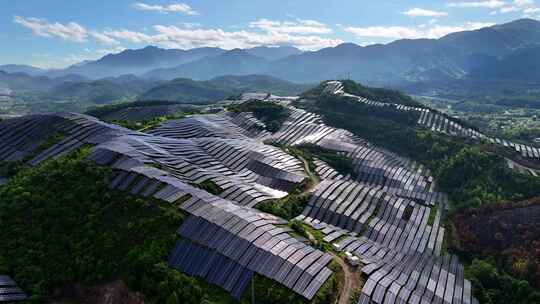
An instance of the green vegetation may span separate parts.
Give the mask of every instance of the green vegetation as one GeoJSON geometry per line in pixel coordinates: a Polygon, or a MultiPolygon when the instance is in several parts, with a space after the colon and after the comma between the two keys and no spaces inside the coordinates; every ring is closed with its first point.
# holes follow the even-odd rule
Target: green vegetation
{"type": "Polygon", "coordinates": [[[383,88],[372,88],[363,86],[360,84],[350,80],[343,80],[344,89],[347,93],[373,100],[375,101],[387,103],[394,103],[408,106],[419,107],[425,107],[420,103],[419,103],[409,96],[402,93],[396,90],[387,89],[383,88]]]}
{"type": "Polygon", "coordinates": [[[0,177],[4,177],[9,178],[16,175],[20,171],[28,167],[27,162],[31,160],[42,152],[56,144],[65,138],[67,135],[61,132],[57,132],[49,136],[34,149],[30,154],[26,156],[22,159],[18,161],[8,162],[4,162],[0,161],[0,177]]]}
{"type": "Polygon", "coordinates": [[[164,112],[154,108],[164,106],[177,106],[179,103],[164,101],[137,101],[137,102],[109,105],[93,108],[85,113],[98,118],[121,126],[130,129],[140,131],[150,129],[168,120],[177,119],[190,115],[198,113],[198,111],[195,107],[189,106],[183,106],[182,108],[178,108],[178,111],[170,114],[164,114],[164,112]],[[142,115],[139,117],[149,117],[145,119],[137,119],[136,117],[124,119],[115,119],[117,113],[126,109],[138,109],[139,112],[147,110],[150,110],[149,115],[142,115]],[[153,108],[157,111],[152,111],[153,108]]]}
{"type": "Polygon", "coordinates": [[[433,205],[430,209],[429,217],[428,218],[427,225],[432,226],[434,225],[436,215],[437,211],[437,208],[434,206],[433,205]]]}
{"type": "Polygon", "coordinates": [[[85,114],[93,116],[100,119],[103,119],[108,116],[121,110],[130,108],[135,107],[163,106],[173,105],[177,105],[179,103],[175,102],[168,101],[148,100],[150,101],[139,101],[122,103],[93,107],[87,110],[85,114]]]}
{"type": "Polygon", "coordinates": [[[474,294],[481,303],[491,304],[524,303],[540,303],[540,292],[532,288],[526,280],[518,280],[507,274],[499,270],[493,265],[493,261],[474,259],[470,265],[466,269],[466,276],[470,278],[474,286],[474,294]]]}
{"type": "Polygon", "coordinates": [[[251,100],[240,104],[234,104],[228,107],[229,111],[237,113],[244,112],[251,112],[254,116],[265,124],[267,131],[274,132],[278,131],[289,116],[288,112],[286,108],[278,104],[274,103],[255,100],[251,100]]]}
{"type": "Polygon", "coordinates": [[[81,283],[89,286],[121,278],[134,290],[143,292],[148,303],[163,303],[171,298],[177,298],[179,303],[233,303],[232,299],[218,288],[170,269],[166,264],[167,255],[177,240],[176,230],[184,217],[174,206],[151,200],[142,200],[108,188],[108,181],[112,175],[111,169],[99,167],[84,159],[89,150],[82,150],[70,156],[46,163],[38,167],[24,170],[12,178],[8,184],[0,189],[1,205],[0,228],[3,232],[0,236],[0,268],[6,270],[32,297],[31,302],[40,303],[57,288],[69,283],[81,283]]]}
{"type": "Polygon", "coordinates": [[[208,104],[227,99],[233,96],[237,96],[245,92],[266,92],[281,95],[296,95],[308,88],[306,85],[302,85],[296,84],[272,77],[261,75],[245,75],[241,76],[227,76],[219,77],[206,81],[196,81],[185,78],[179,78],[155,87],[140,95],[139,99],[144,100],[163,100],[174,101],[193,104],[208,104]]]}
{"type": "MultiPolygon", "coordinates": [[[[451,137],[415,127],[417,118],[413,114],[399,113],[390,107],[380,109],[363,105],[345,98],[337,98],[333,96],[318,96],[315,100],[299,102],[298,106],[320,114],[328,125],[346,129],[354,134],[389,150],[418,161],[430,168],[432,173],[437,180],[440,190],[447,193],[451,202],[451,210],[446,216],[453,218],[464,210],[488,205],[500,207],[502,202],[520,200],[540,195],[540,178],[519,174],[509,169],[503,157],[494,153],[499,152],[484,144],[478,144],[461,139],[451,137]]],[[[538,293],[525,281],[521,281],[485,262],[474,261],[469,268],[468,274],[474,285],[476,294],[481,303],[538,303],[538,293]]],[[[475,253],[465,255],[452,245],[452,241],[445,240],[449,250],[464,258],[474,259],[475,253]]],[[[436,213],[433,209],[427,223],[433,226],[436,213]]],[[[505,269],[503,265],[496,264],[499,269],[505,269]]],[[[452,228],[448,231],[452,235],[452,228]]],[[[442,220],[448,224],[447,219],[442,220]]]]}
{"type": "MultiPolygon", "coordinates": [[[[0,228],[3,232],[0,236],[0,269],[2,273],[11,275],[31,296],[31,303],[42,303],[53,293],[70,284],[79,283],[85,286],[93,286],[119,279],[124,281],[130,289],[144,294],[146,303],[195,303],[220,304],[237,303],[221,289],[196,278],[189,277],[169,267],[166,262],[169,253],[178,239],[176,231],[185,217],[175,206],[152,199],[141,199],[122,192],[108,189],[108,184],[113,175],[112,169],[97,166],[86,159],[89,149],[85,148],[68,156],[48,162],[34,168],[25,168],[12,177],[8,184],[0,189],[0,228]]],[[[309,303],[305,299],[273,281],[256,275],[255,282],[255,291],[258,303],[309,303]]],[[[336,282],[332,277],[320,291],[312,303],[327,303],[336,296],[336,282]]],[[[217,185],[205,182],[199,186],[208,191],[217,192],[217,185]]],[[[250,303],[250,295],[248,290],[241,302],[250,303]]],[[[296,207],[301,211],[304,207],[296,207]]]]}
{"type": "Polygon", "coordinates": [[[193,185],[208,192],[215,195],[220,195],[224,190],[211,180],[207,180],[197,185],[193,185]]]}
{"type": "Polygon", "coordinates": [[[166,121],[176,119],[180,119],[185,117],[190,114],[182,113],[176,113],[168,115],[161,116],[146,120],[141,121],[121,120],[112,120],[111,123],[130,129],[140,131],[147,130],[155,127],[166,121]]]}
{"type": "Polygon", "coordinates": [[[196,81],[185,78],[179,78],[157,86],[140,95],[139,100],[159,100],[172,101],[193,104],[210,104],[224,99],[231,95],[234,91],[229,88],[225,88],[208,81],[196,81]]]}
{"type": "Polygon", "coordinates": [[[354,167],[351,161],[344,156],[337,153],[333,151],[325,149],[319,146],[312,144],[304,144],[297,146],[293,147],[289,147],[288,150],[292,155],[303,158],[307,160],[312,163],[314,160],[316,158],[325,162],[331,167],[344,176],[350,176],[354,178],[356,177],[356,172],[354,171],[354,167]]]}
{"type": "Polygon", "coordinates": [[[0,162],[0,177],[10,178],[11,177],[15,175],[26,166],[25,165],[22,161],[17,161],[15,162],[0,162]]]}
{"type": "Polygon", "coordinates": [[[540,195],[540,179],[519,174],[509,169],[506,164],[504,158],[497,156],[480,145],[473,145],[469,142],[429,131],[416,128],[417,114],[399,111],[389,107],[382,108],[372,107],[344,98],[338,98],[334,96],[320,96],[317,100],[310,102],[302,102],[297,105],[320,114],[328,125],[345,129],[360,137],[399,154],[416,160],[430,168],[437,179],[442,190],[448,193],[454,210],[467,207],[471,207],[500,202],[507,200],[519,200],[540,195]]]}
{"type": "Polygon", "coordinates": [[[287,220],[291,220],[300,214],[303,210],[307,204],[309,200],[309,194],[305,193],[291,194],[283,198],[279,199],[263,201],[256,206],[259,210],[275,215],[287,220]]]}
{"type": "MultiPolygon", "coordinates": [[[[273,304],[277,303],[298,304],[305,304],[309,303],[314,304],[321,304],[334,303],[336,298],[338,297],[338,288],[337,275],[342,271],[339,266],[332,262],[329,267],[334,271],[334,273],[316,294],[312,301],[308,301],[304,298],[294,293],[290,292],[290,290],[274,281],[256,274],[254,280],[256,303],[261,304],[273,304]]],[[[249,288],[242,299],[242,304],[247,304],[251,303],[251,291],[249,288]]]]}

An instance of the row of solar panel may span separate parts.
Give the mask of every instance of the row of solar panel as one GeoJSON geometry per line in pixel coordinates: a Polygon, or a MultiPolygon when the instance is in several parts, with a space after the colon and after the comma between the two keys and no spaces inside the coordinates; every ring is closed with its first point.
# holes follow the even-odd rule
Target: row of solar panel
{"type": "Polygon", "coordinates": [[[193,215],[184,222],[178,231],[181,236],[227,257],[245,267],[266,277],[273,279],[309,299],[313,297],[317,291],[332,273],[325,267],[333,258],[302,243],[288,234],[289,230],[275,225],[281,223],[287,223],[275,217],[223,201],[217,201],[210,203],[193,198],[182,204],[182,209],[193,215]]]}
{"type": "Polygon", "coordinates": [[[26,294],[16,284],[9,276],[4,275],[0,275],[0,302],[10,302],[23,301],[27,299],[26,294]]]}
{"type": "Polygon", "coordinates": [[[176,245],[169,258],[169,265],[178,270],[191,276],[197,276],[203,278],[208,282],[219,286],[226,290],[236,299],[240,299],[244,292],[252,277],[253,272],[243,266],[224,256],[214,251],[209,250],[192,242],[186,240],[182,240],[176,245]]]}
{"type": "Polygon", "coordinates": [[[443,115],[434,112],[428,108],[413,107],[397,104],[379,102],[346,93],[343,90],[343,85],[339,82],[326,83],[325,92],[354,98],[361,102],[371,106],[393,106],[402,111],[412,111],[419,112],[418,124],[428,127],[433,131],[459,136],[488,140],[491,144],[495,144],[514,149],[516,152],[521,154],[524,158],[540,159],[540,149],[535,147],[512,142],[497,138],[489,137],[478,131],[471,128],[465,127],[443,115]]]}

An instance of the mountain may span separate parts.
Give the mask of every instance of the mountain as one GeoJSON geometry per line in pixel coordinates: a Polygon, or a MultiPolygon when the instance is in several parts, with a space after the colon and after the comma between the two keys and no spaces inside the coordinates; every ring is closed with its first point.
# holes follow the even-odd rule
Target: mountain
{"type": "Polygon", "coordinates": [[[530,19],[522,19],[502,25],[498,25],[477,30],[454,33],[438,39],[430,39],[398,40],[388,44],[379,44],[363,47],[349,43],[344,44],[334,47],[292,56],[273,62],[268,70],[262,72],[292,81],[303,82],[312,82],[330,78],[343,78],[348,77],[370,83],[390,84],[411,81],[424,81],[466,78],[471,70],[478,64],[478,59],[483,57],[487,58],[505,56],[521,48],[540,43],[540,22],[530,19]]]}
{"type": "Polygon", "coordinates": [[[225,51],[218,48],[198,48],[189,50],[169,49],[164,49],[153,46],[149,46],[141,49],[123,51],[117,54],[109,54],[96,61],[91,61],[74,65],[66,69],[60,70],[49,71],[47,75],[56,77],[68,74],[77,74],[96,79],[100,78],[120,76],[126,74],[142,74],[154,69],[166,67],[172,67],[201,59],[208,56],[217,56],[225,51]]]}
{"type": "Polygon", "coordinates": [[[244,75],[253,74],[265,69],[269,62],[268,60],[251,54],[247,50],[234,49],[214,57],[206,57],[196,61],[185,64],[172,68],[154,70],[144,75],[146,77],[151,78],[171,80],[177,78],[188,78],[200,80],[207,80],[217,76],[232,75],[244,75]]]}
{"type": "Polygon", "coordinates": [[[472,69],[470,77],[476,79],[499,80],[510,80],[526,82],[540,82],[540,45],[535,45],[526,47],[516,50],[508,55],[501,58],[491,57],[486,59],[473,70],[472,69]]]}
{"type": "Polygon", "coordinates": [[[304,85],[299,85],[272,77],[261,75],[249,75],[245,76],[225,76],[216,78],[206,81],[196,81],[189,79],[179,78],[153,88],[141,95],[138,100],[150,100],[171,101],[187,103],[206,103],[219,101],[234,95],[238,95],[245,92],[261,91],[281,95],[289,95],[298,94],[307,89],[308,87],[304,85]]]}
{"type": "Polygon", "coordinates": [[[207,103],[225,99],[233,93],[233,91],[226,88],[213,85],[212,83],[195,81],[190,79],[183,78],[179,78],[151,89],[139,97],[139,100],[175,101],[179,102],[196,104],[201,103],[207,103]]]}
{"type": "Polygon", "coordinates": [[[0,71],[3,71],[7,73],[24,73],[31,76],[36,76],[44,74],[47,71],[42,69],[27,65],[7,64],[9,65],[0,65],[0,71]]]}
{"type": "Polygon", "coordinates": [[[25,73],[7,73],[0,70],[0,84],[14,91],[44,91],[49,89],[55,85],[59,84],[63,81],[60,81],[43,76],[31,76],[25,73]]]}
{"type": "Polygon", "coordinates": [[[261,46],[245,50],[249,53],[255,56],[263,58],[271,61],[276,60],[282,59],[294,55],[298,55],[302,53],[302,51],[294,47],[290,46],[269,47],[265,46],[261,46]]]}
{"type": "Polygon", "coordinates": [[[210,80],[211,83],[220,86],[234,89],[243,92],[265,92],[282,96],[299,95],[314,86],[294,83],[270,76],[264,75],[255,75],[233,76],[229,75],[214,78],[210,80]]]}
{"type": "MultiPolygon", "coordinates": [[[[80,75],[94,79],[132,74],[149,78],[168,80],[183,78],[206,80],[225,75],[237,75],[264,74],[299,83],[313,83],[326,79],[349,78],[370,84],[385,85],[400,85],[413,82],[440,82],[457,80],[498,77],[488,66],[494,64],[512,65],[511,61],[520,59],[528,49],[540,44],[540,22],[532,19],[521,19],[509,23],[482,28],[477,30],[452,33],[439,39],[404,39],[385,44],[376,44],[363,47],[352,43],[347,43],[311,52],[304,52],[291,46],[271,47],[259,47],[226,51],[218,48],[197,48],[189,50],[164,49],[153,46],[107,55],[96,61],[82,62],[66,69],[45,71],[27,66],[0,66],[9,71],[24,72],[30,75],[46,75],[52,78],[62,77],[68,75],[80,75]]],[[[520,75],[511,74],[499,76],[511,80],[522,81],[522,75],[537,73],[535,65],[524,65],[520,75]]]]}
{"type": "Polygon", "coordinates": [[[161,83],[157,81],[139,79],[133,76],[125,76],[117,78],[112,78],[93,81],[79,82],[68,81],[60,84],[50,89],[46,95],[48,99],[55,100],[70,100],[84,103],[101,104],[105,104],[124,99],[133,100],[140,94],[161,83]]]}

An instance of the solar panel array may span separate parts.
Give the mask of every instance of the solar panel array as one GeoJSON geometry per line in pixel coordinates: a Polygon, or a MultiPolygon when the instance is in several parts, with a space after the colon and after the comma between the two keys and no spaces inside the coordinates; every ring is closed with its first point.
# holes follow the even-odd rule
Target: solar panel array
{"type": "Polygon", "coordinates": [[[175,105],[164,105],[142,106],[134,106],[118,110],[99,118],[109,121],[114,120],[136,121],[140,121],[149,120],[154,118],[183,112],[193,110],[194,106],[188,105],[177,104],[175,105]]]}
{"type": "Polygon", "coordinates": [[[152,197],[176,204],[190,215],[178,230],[181,240],[171,252],[169,262],[172,267],[220,286],[239,299],[254,273],[273,279],[310,300],[333,273],[327,268],[332,256],[317,250],[292,237],[280,218],[253,209],[259,202],[285,196],[306,178],[302,163],[279,149],[264,142],[294,145],[309,143],[331,150],[352,161],[356,178],[342,176],[324,162],[316,160],[316,171],[324,180],[313,189],[308,205],[298,218],[323,233],[325,242],[338,242],[341,247],[360,257],[365,265],[362,270],[369,279],[362,292],[361,302],[416,303],[417,299],[441,301],[459,298],[464,303],[471,303],[470,283],[463,279],[462,268],[454,257],[440,257],[444,230],[440,224],[447,197],[435,191],[435,182],[426,168],[357,137],[347,131],[326,126],[318,115],[291,106],[289,100],[263,96],[266,101],[284,104],[290,115],[278,132],[272,134],[264,130],[264,125],[249,113],[223,113],[193,116],[164,123],[145,134],[109,125],[83,115],[69,114],[45,115],[0,122],[0,139],[10,144],[9,160],[32,154],[32,141],[47,139],[45,135],[60,131],[70,138],[40,153],[35,164],[85,144],[95,145],[89,157],[99,164],[113,167],[115,174],[109,187],[145,197],[152,197]],[[224,191],[216,195],[200,189],[199,185],[208,181],[212,182],[224,191]],[[21,139],[7,129],[8,124],[29,133],[21,139]],[[433,223],[428,224],[430,216],[435,211],[433,223]]]}
{"type": "MultiPolygon", "coordinates": [[[[224,282],[237,281],[237,269],[246,269],[257,273],[268,278],[273,279],[308,299],[312,299],[318,290],[330,276],[332,272],[327,266],[333,258],[330,254],[326,254],[307,245],[290,235],[290,229],[277,226],[288,223],[274,216],[218,199],[210,202],[196,198],[191,198],[180,207],[191,215],[180,228],[178,232],[182,238],[203,246],[212,252],[234,261],[235,265],[231,270],[224,270],[224,282]]],[[[188,254],[188,249],[184,248],[184,254],[188,254]]],[[[232,283],[224,284],[228,286],[236,285],[232,283]]],[[[235,294],[242,295],[239,289],[235,294]]],[[[245,284],[239,284],[240,287],[245,288],[245,284]]]]}
{"type": "Polygon", "coordinates": [[[224,191],[219,196],[247,206],[253,207],[261,201],[283,197],[306,178],[300,162],[277,148],[265,145],[260,142],[249,139],[232,139],[210,138],[178,139],[153,136],[125,135],[117,138],[113,141],[104,143],[96,147],[91,157],[102,165],[109,165],[116,169],[127,171],[136,171],[119,176],[119,181],[115,185],[129,185],[137,180],[137,175],[146,178],[155,179],[153,175],[157,169],[168,176],[187,184],[198,185],[206,181],[212,181],[224,191]]]}
{"type": "Polygon", "coordinates": [[[443,239],[445,230],[441,225],[442,211],[442,203],[435,208],[431,208],[422,203],[399,197],[379,187],[375,187],[345,179],[324,179],[313,191],[306,208],[298,218],[323,233],[325,242],[335,242],[340,251],[347,251],[360,258],[364,265],[361,270],[367,278],[358,303],[478,303],[472,296],[470,281],[463,278],[463,267],[455,256],[441,255],[443,239]],[[433,220],[429,225],[430,214],[433,220]],[[430,213],[435,212],[434,218],[430,213]]]}
{"type": "Polygon", "coordinates": [[[0,302],[10,302],[23,301],[27,299],[26,295],[9,276],[0,275],[0,302]]]}
{"type": "MultiPolygon", "coordinates": [[[[21,159],[32,153],[39,146],[35,142],[44,142],[50,134],[57,132],[65,133],[67,138],[40,153],[30,162],[34,164],[63,155],[85,144],[95,145],[88,157],[99,164],[113,167],[115,175],[110,184],[110,188],[128,191],[133,195],[150,196],[172,203],[192,198],[199,202],[191,207],[208,205],[220,209],[211,204],[217,202],[221,206],[248,206],[245,210],[256,212],[250,208],[262,201],[282,197],[306,178],[301,162],[280,150],[249,137],[255,134],[248,129],[258,130],[264,135],[259,124],[251,115],[227,113],[221,116],[197,116],[171,122],[180,125],[179,129],[172,127],[171,131],[177,130],[185,133],[165,134],[172,137],[145,134],[106,124],[87,116],[75,114],[54,114],[33,116],[10,120],[0,124],[2,139],[10,147],[8,157],[17,153],[17,158],[6,158],[6,160],[21,159]],[[221,198],[200,189],[196,186],[210,179],[222,189],[221,198]],[[199,120],[209,123],[200,125],[205,134],[188,135],[190,122],[199,120]],[[231,127],[229,132],[220,132],[224,127],[231,127]],[[30,130],[21,137],[19,132],[30,130]],[[70,142],[76,140],[76,145],[70,142]]],[[[270,271],[256,268],[265,263],[275,263],[284,267],[275,270],[277,280],[302,295],[311,298],[332,273],[325,266],[332,259],[292,238],[284,228],[271,229],[273,220],[261,228],[261,238],[239,240],[243,242],[253,241],[248,253],[254,250],[259,254],[251,265],[243,265],[244,261],[226,252],[219,252],[200,243],[200,238],[179,244],[171,255],[171,265],[185,272],[205,278],[210,282],[221,286],[236,297],[240,296],[253,271],[264,275],[270,271]],[[218,265],[229,268],[213,268],[207,272],[191,268],[192,263],[201,263],[207,266],[218,265]],[[204,261],[198,256],[186,256],[193,250],[205,255],[204,261]],[[274,238],[276,247],[260,242],[274,238]],[[222,272],[230,272],[226,281],[222,272]]],[[[190,219],[181,228],[205,233],[206,225],[190,225],[190,219]]],[[[167,123],[157,129],[167,133],[167,123]]],[[[262,218],[269,215],[255,213],[262,218]]],[[[184,234],[184,241],[190,237],[184,234]]],[[[188,209],[193,212],[199,209],[188,209]]]]}
{"type": "Polygon", "coordinates": [[[399,110],[406,111],[414,111],[420,113],[420,115],[417,123],[434,131],[451,135],[475,139],[480,139],[486,141],[491,144],[496,145],[510,149],[521,155],[522,157],[536,160],[540,159],[540,149],[535,147],[498,138],[488,136],[474,129],[464,126],[442,114],[426,108],[414,107],[397,104],[373,101],[363,97],[353,95],[345,92],[342,82],[337,81],[327,82],[322,93],[333,94],[353,98],[361,102],[371,106],[386,107],[394,107],[399,110]]]}
{"type": "Polygon", "coordinates": [[[153,135],[179,139],[198,138],[210,137],[214,138],[243,139],[250,137],[256,137],[256,135],[264,135],[269,133],[262,129],[263,124],[251,116],[228,114],[211,114],[207,115],[194,115],[184,119],[168,121],[148,132],[153,135]]]}
{"type": "Polygon", "coordinates": [[[279,131],[272,135],[262,138],[266,141],[289,145],[314,144],[326,149],[337,152],[352,161],[358,181],[371,185],[383,187],[387,191],[409,199],[421,200],[431,205],[435,205],[439,201],[445,201],[446,197],[434,190],[433,178],[428,169],[408,159],[401,157],[394,153],[373,145],[345,130],[335,128],[324,125],[320,116],[288,105],[290,116],[279,131]]]}
{"type": "MultiPolygon", "coordinates": [[[[435,191],[435,182],[428,169],[412,161],[370,144],[346,131],[324,126],[319,116],[287,105],[291,114],[281,130],[265,139],[283,144],[296,145],[306,143],[318,145],[348,158],[353,162],[356,180],[341,175],[327,164],[315,159],[316,171],[323,180],[313,189],[306,208],[297,218],[323,233],[325,242],[335,242],[341,250],[348,251],[359,257],[363,263],[362,272],[367,278],[358,303],[478,303],[472,296],[470,282],[463,277],[463,268],[455,256],[442,255],[442,247],[445,230],[440,223],[447,203],[446,195],[435,191]]],[[[384,103],[369,103],[375,106],[392,106],[384,103]]],[[[399,106],[401,110],[414,110],[410,107],[399,106]]]]}
{"type": "Polygon", "coordinates": [[[39,153],[27,163],[31,165],[37,165],[42,162],[49,159],[54,159],[67,154],[77,149],[86,144],[95,144],[103,142],[122,134],[128,134],[133,132],[117,126],[104,123],[92,117],[80,114],[68,113],[63,113],[59,114],[46,114],[30,115],[4,121],[0,124],[0,140],[3,144],[0,148],[0,161],[19,161],[29,156],[54,133],[61,133],[66,136],[59,142],[39,153]]]}

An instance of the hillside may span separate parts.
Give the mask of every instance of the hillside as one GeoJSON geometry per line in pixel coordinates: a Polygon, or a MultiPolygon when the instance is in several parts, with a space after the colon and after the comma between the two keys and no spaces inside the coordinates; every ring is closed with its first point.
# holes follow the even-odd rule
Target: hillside
{"type": "Polygon", "coordinates": [[[66,69],[48,71],[47,75],[53,77],[63,76],[69,74],[79,74],[91,78],[96,79],[108,77],[115,77],[127,74],[143,74],[153,69],[175,66],[200,59],[209,56],[215,56],[225,51],[217,48],[201,48],[189,50],[163,49],[153,46],[149,46],[142,49],[132,50],[126,50],[116,54],[109,54],[96,61],[92,61],[72,66],[66,69]]]}
{"type": "Polygon", "coordinates": [[[217,76],[230,75],[244,75],[253,74],[263,70],[268,63],[268,60],[253,55],[246,50],[235,49],[214,57],[208,57],[182,65],[173,68],[159,69],[148,72],[144,76],[148,78],[153,78],[170,80],[181,77],[199,80],[207,80],[217,76]]]}
{"type": "Polygon", "coordinates": [[[428,39],[398,40],[384,45],[379,44],[363,47],[350,43],[290,57],[274,62],[265,73],[296,82],[317,81],[324,79],[343,78],[349,75],[353,79],[376,84],[398,84],[409,81],[420,82],[446,79],[447,80],[467,78],[472,69],[477,65],[479,56],[495,57],[500,56],[507,56],[523,48],[540,43],[540,22],[530,19],[522,19],[513,22],[477,30],[454,33],[438,39],[428,39]]]}
{"type": "Polygon", "coordinates": [[[225,75],[266,74],[297,83],[313,83],[328,79],[343,78],[347,77],[370,84],[383,85],[403,85],[409,83],[428,83],[469,79],[477,81],[491,80],[495,78],[522,82],[528,80],[519,75],[537,75],[537,66],[523,65],[522,63],[532,60],[535,53],[534,49],[540,42],[540,22],[533,19],[521,19],[515,21],[471,31],[456,32],[437,39],[403,39],[384,44],[376,44],[363,47],[352,43],[347,43],[310,52],[303,52],[293,47],[258,47],[225,51],[218,48],[194,48],[189,50],[163,49],[153,46],[107,55],[98,60],[80,63],[65,69],[47,71],[43,74],[37,68],[18,66],[8,66],[4,68],[13,71],[54,77],[76,74],[95,79],[130,74],[152,78],[171,80],[178,78],[189,78],[199,80],[206,80],[225,75]]]}
{"type": "MultiPolygon", "coordinates": [[[[422,107],[400,92],[370,88],[351,81],[327,81],[290,103],[273,96],[231,104],[226,111],[210,114],[190,114],[160,119],[142,133],[79,114],[42,114],[1,121],[0,139],[8,148],[0,152],[0,174],[8,179],[0,191],[7,199],[4,209],[13,214],[32,208],[36,229],[20,229],[24,217],[17,216],[1,222],[10,233],[3,244],[22,240],[26,244],[55,243],[43,251],[2,249],[4,267],[29,296],[46,297],[61,286],[78,283],[90,291],[108,284],[125,284],[124,292],[141,295],[152,302],[191,303],[249,303],[251,294],[249,283],[253,281],[257,302],[262,303],[345,303],[356,293],[359,302],[395,296],[410,303],[410,294],[398,294],[380,281],[392,280],[396,272],[384,270],[390,267],[431,293],[419,295],[423,302],[443,301],[443,294],[435,292],[438,284],[456,292],[456,303],[473,303],[478,299],[491,299],[493,304],[535,302],[537,289],[505,268],[497,268],[495,277],[484,277],[481,271],[493,267],[486,255],[465,256],[450,242],[453,232],[450,220],[472,208],[499,208],[501,202],[539,196],[540,179],[532,174],[524,175],[510,168],[504,158],[534,164],[540,156],[520,152],[491,141],[479,132],[426,107],[422,107]],[[361,259],[358,271],[346,266],[344,250],[361,259]],[[61,262],[51,264],[49,256],[56,255],[59,247],[75,249],[61,253],[61,262]],[[490,279],[496,278],[498,292],[512,297],[494,298],[490,279]],[[71,216],[51,221],[49,214],[59,211],[71,216]],[[434,284],[424,286],[420,278],[433,274],[434,284]],[[31,187],[46,174],[47,182],[31,187]],[[37,231],[49,231],[44,240],[37,231]],[[29,134],[18,141],[18,132],[29,134]],[[177,225],[168,225],[170,219],[177,219],[177,225]],[[128,238],[142,232],[146,237],[128,238]],[[420,266],[422,275],[416,275],[415,268],[420,266]],[[512,288],[516,283],[522,288],[517,292],[512,288]],[[31,276],[33,267],[41,271],[31,276]],[[96,264],[104,271],[95,273],[96,264]]],[[[95,115],[101,117],[133,107],[152,105],[147,103],[97,109],[95,115]]]]}
{"type": "Polygon", "coordinates": [[[199,103],[210,103],[218,101],[247,92],[256,92],[260,91],[280,95],[296,95],[308,87],[292,83],[268,76],[260,75],[247,75],[245,76],[225,76],[216,78],[206,81],[196,81],[189,79],[176,79],[153,88],[138,97],[141,100],[156,100],[171,101],[196,104],[199,103]]]}
{"type": "Polygon", "coordinates": [[[47,98],[51,100],[69,100],[82,103],[95,104],[107,104],[124,99],[128,100],[137,98],[137,96],[154,87],[161,82],[155,81],[139,80],[141,79],[106,79],[88,82],[64,82],[54,87],[47,91],[47,98]]]}
{"type": "Polygon", "coordinates": [[[28,75],[33,76],[43,75],[46,71],[42,69],[31,66],[26,65],[8,64],[6,65],[0,65],[0,71],[2,71],[6,73],[23,73],[28,75]]]}

